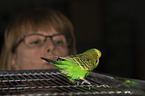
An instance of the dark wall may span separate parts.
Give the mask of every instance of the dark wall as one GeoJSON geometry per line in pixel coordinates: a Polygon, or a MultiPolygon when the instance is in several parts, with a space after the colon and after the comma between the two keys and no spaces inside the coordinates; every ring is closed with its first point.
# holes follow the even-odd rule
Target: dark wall
{"type": "Polygon", "coordinates": [[[2,46],[3,38],[3,34],[5,27],[12,18],[18,13],[27,8],[29,8],[39,6],[44,6],[53,8],[60,11],[66,15],[72,22],[75,28],[75,33],[77,41],[77,49],[78,53],[80,53],[90,48],[94,47],[100,49],[102,52],[102,56],[100,60],[100,64],[99,65],[94,71],[105,73],[112,74],[120,76],[133,78],[145,80],[145,75],[144,77],[145,69],[144,71],[145,65],[145,43],[144,45],[145,37],[145,27],[144,29],[145,23],[145,18],[144,9],[145,9],[144,5],[145,1],[137,0],[139,1],[133,0],[6,0],[4,1],[0,1],[0,30],[1,44],[2,46]]]}
{"type": "Polygon", "coordinates": [[[107,52],[106,58],[108,59],[104,60],[108,63],[105,63],[107,68],[106,71],[114,74],[118,74],[124,76],[136,78],[145,80],[145,69],[144,71],[145,65],[145,43],[144,45],[145,39],[145,18],[144,9],[145,9],[144,5],[145,1],[141,0],[138,1],[134,0],[123,0],[119,1],[111,0],[105,0],[102,5],[103,5],[103,13],[104,11],[103,18],[104,18],[103,25],[103,32],[106,33],[106,42],[107,52]]]}

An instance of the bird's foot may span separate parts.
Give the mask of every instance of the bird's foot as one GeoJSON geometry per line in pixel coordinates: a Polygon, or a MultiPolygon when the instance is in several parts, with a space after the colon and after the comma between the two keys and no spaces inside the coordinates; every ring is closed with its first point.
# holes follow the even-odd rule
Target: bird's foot
{"type": "Polygon", "coordinates": [[[82,80],[84,81],[80,84],[84,84],[85,83],[89,85],[90,86],[88,86],[90,90],[90,87],[93,87],[91,83],[85,79],[82,80]]]}
{"type": "Polygon", "coordinates": [[[80,85],[80,81],[76,81],[74,82],[78,87],[80,85]]]}
{"type": "Polygon", "coordinates": [[[87,83],[85,84],[91,85],[91,83],[85,79],[83,79],[83,82],[81,84],[87,83]]]}
{"type": "Polygon", "coordinates": [[[74,82],[77,86],[87,84],[86,86],[88,86],[90,90],[91,87],[93,87],[91,83],[85,79],[84,78],[82,82],[82,80],[80,81],[76,81],[74,82]]]}

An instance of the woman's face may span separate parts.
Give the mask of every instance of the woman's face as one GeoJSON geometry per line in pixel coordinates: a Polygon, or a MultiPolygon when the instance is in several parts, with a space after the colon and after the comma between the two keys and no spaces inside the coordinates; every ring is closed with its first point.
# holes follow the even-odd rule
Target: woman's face
{"type": "MultiPolygon", "coordinates": [[[[17,46],[16,51],[13,55],[12,62],[12,69],[17,70],[24,70],[47,69],[57,69],[54,66],[45,61],[39,58],[42,57],[48,58],[52,60],[56,60],[57,58],[51,55],[62,56],[64,56],[68,55],[68,50],[65,36],[63,35],[57,35],[55,36],[52,35],[59,34],[58,32],[53,29],[47,32],[41,32],[33,33],[31,32],[28,34],[25,34],[26,35],[28,36],[29,35],[29,39],[26,37],[25,42],[26,43],[22,42],[17,46]],[[34,34],[40,34],[48,36],[52,36],[53,36],[51,40],[51,38],[49,37],[46,40],[43,44],[37,44],[44,40],[42,40],[40,42],[40,37],[41,39],[45,38],[44,39],[46,38],[42,36],[38,37],[30,37],[31,36],[29,34],[34,34]],[[27,42],[26,40],[27,38],[27,42]]],[[[22,38],[24,36],[23,34],[22,38]]]]}

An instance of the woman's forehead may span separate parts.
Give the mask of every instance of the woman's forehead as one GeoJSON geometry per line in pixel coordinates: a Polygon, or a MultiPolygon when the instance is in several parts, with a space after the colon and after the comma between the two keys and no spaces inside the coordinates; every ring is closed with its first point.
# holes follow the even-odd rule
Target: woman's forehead
{"type": "Polygon", "coordinates": [[[22,36],[30,34],[37,33],[47,35],[52,35],[62,33],[57,31],[53,28],[45,30],[41,30],[41,29],[36,31],[32,30],[30,30],[26,32],[27,31],[23,32],[22,33],[21,37],[22,36]]]}

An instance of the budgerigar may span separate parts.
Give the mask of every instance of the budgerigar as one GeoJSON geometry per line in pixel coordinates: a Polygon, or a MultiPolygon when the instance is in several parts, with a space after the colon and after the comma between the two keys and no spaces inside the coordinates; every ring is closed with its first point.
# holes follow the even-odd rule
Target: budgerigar
{"type": "Polygon", "coordinates": [[[80,54],[67,56],[58,56],[58,57],[57,61],[55,61],[42,57],[40,58],[46,60],[48,62],[58,68],[62,74],[63,74],[72,82],[76,81],[77,80],[85,80],[84,78],[88,75],[93,71],[93,69],[97,67],[99,62],[99,58],[101,57],[101,52],[97,49],[94,48],[90,49],[80,54]]]}

